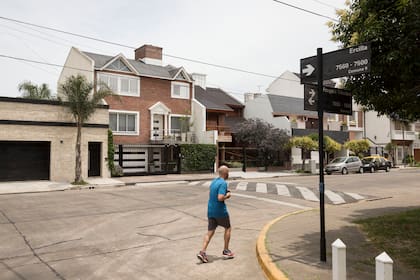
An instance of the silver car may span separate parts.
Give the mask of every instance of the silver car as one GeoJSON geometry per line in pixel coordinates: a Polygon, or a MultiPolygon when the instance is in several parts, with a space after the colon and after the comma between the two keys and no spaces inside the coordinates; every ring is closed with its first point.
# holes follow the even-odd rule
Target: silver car
{"type": "Polygon", "coordinates": [[[325,168],[325,172],[329,175],[335,172],[340,173],[344,175],[349,173],[350,172],[354,172],[363,173],[363,165],[361,161],[358,157],[354,156],[348,156],[346,157],[339,157],[332,160],[325,168]]]}

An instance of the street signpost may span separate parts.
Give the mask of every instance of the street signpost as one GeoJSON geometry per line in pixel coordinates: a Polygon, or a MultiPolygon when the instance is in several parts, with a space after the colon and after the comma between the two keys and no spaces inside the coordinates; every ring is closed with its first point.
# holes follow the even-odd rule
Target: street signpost
{"type": "MultiPolygon", "coordinates": [[[[352,97],[350,92],[342,89],[333,88],[329,87],[323,87],[324,101],[324,112],[336,114],[352,115],[352,97]]],[[[304,84],[304,110],[314,111],[318,111],[318,102],[317,85],[310,85],[304,84]]]]}
{"type": "Polygon", "coordinates": [[[324,80],[367,73],[370,73],[371,61],[371,52],[370,43],[366,43],[357,46],[323,54],[321,48],[317,48],[317,55],[312,57],[303,58],[300,62],[300,68],[301,84],[312,84],[313,88],[306,85],[307,93],[305,93],[304,104],[308,110],[317,110],[318,114],[319,154],[319,183],[320,205],[320,260],[326,263],[325,213],[325,195],[324,174],[323,170],[324,164],[323,116],[324,110],[332,112],[343,111],[339,114],[352,114],[351,101],[351,93],[349,99],[348,94],[338,91],[331,94],[331,90],[324,90],[323,85],[324,80]]]}
{"type": "MultiPolygon", "coordinates": [[[[353,47],[339,50],[323,54],[323,78],[324,80],[347,76],[357,75],[370,72],[371,62],[371,51],[370,42],[353,47]]],[[[317,75],[319,71],[316,66],[317,64],[317,56],[313,56],[301,59],[300,72],[302,84],[317,82],[317,75]]]]}

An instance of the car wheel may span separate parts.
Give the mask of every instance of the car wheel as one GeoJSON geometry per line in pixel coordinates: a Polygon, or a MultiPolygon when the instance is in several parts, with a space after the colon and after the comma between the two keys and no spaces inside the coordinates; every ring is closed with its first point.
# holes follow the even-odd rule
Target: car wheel
{"type": "Polygon", "coordinates": [[[390,167],[388,166],[387,165],[385,171],[388,172],[390,171],[390,167]]]}
{"type": "Polygon", "coordinates": [[[347,168],[343,167],[345,168],[343,168],[341,173],[344,175],[348,174],[348,172],[347,168]]]}
{"type": "Polygon", "coordinates": [[[364,172],[364,171],[363,167],[360,167],[359,172],[361,174],[365,173],[364,172]]]}
{"type": "Polygon", "coordinates": [[[333,173],[329,172],[326,172],[327,175],[331,175],[333,173]]]}
{"type": "Polygon", "coordinates": [[[375,172],[375,168],[373,167],[374,166],[370,167],[370,173],[374,173],[375,172]]]}

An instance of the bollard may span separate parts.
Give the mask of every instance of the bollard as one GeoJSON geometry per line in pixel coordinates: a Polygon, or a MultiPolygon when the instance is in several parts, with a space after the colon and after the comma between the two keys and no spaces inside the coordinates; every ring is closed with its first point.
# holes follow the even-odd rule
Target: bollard
{"type": "Polygon", "coordinates": [[[333,243],[332,244],[332,263],[333,275],[332,279],[335,280],[346,280],[346,245],[339,239],[338,239],[333,243]]]}
{"type": "Polygon", "coordinates": [[[393,278],[393,261],[386,252],[383,252],[383,253],[379,255],[375,258],[376,264],[376,280],[392,280],[393,278]]]}

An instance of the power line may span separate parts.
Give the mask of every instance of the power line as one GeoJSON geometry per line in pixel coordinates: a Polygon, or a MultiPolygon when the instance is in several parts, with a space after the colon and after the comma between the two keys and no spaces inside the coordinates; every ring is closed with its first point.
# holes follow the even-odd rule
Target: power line
{"type": "Polygon", "coordinates": [[[80,68],[62,65],[46,62],[45,62],[34,60],[23,58],[12,56],[0,54],[0,57],[15,60],[25,62],[30,62],[32,63],[45,65],[63,68],[65,68],[82,71],[93,73],[94,71],[80,68]]]}
{"type": "MultiPolygon", "coordinates": [[[[110,41],[97,38],[76,33],[66,31],[50,27],[44,26],[23,21],[0,16],[0,20],[1,19],[35,27],[44,29],[69,35],[79,37],[112,45],[133,49],[133,50],[138,48],[128,45],[110,41]]],[[[167,53],[163,53],[164,56],[191,62],[205,65],[234,71],[266,77],[271,78],[277,78],[277,76],[256,72],[242,69],[228,66],[223,66],[225,65],[211,63],[200,60],[187,58],[179,56],[172,55],[167,53]]]]}
{"type": "Polygon", "coordinates": [[[286,6],[308,13],[321,17],[326,18],[335,22],[338,22],[338,20],[336,19],[322,14],[308,10],[297,6],[292,5],[282,1],[277,0],[273,0],[273,1],[286,6]]]}
{"type": "Polygon", "coordinates": [[[330,4],[326,3],[322,1],[316,0],[311,0],[325,6],[338,10],[340,9],[330,4]]]}

